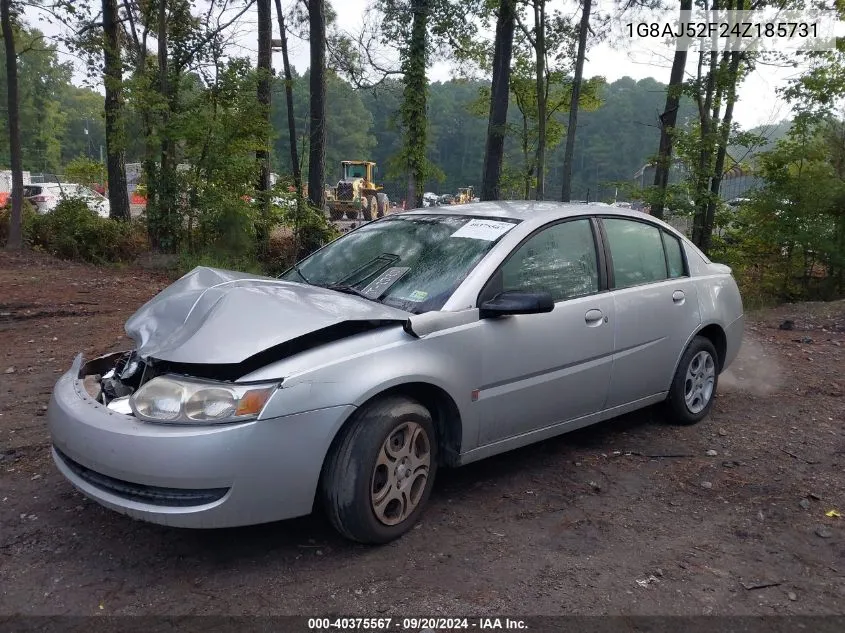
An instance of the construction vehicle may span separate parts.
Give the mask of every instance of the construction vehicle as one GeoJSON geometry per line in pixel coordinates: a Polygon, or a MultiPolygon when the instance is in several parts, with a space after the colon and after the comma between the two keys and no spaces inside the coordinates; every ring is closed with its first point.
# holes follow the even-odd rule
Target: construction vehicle
{"type": "Polygon", "coordinates": [[[383,192],[383,188],[375,184],[374,179],[376,168],[376,163],[368,161],[341,161],[342,176],[336,187],[332,188],[326,202],[327,209],[332,220],[340,220],[345,216],[349,219],[357,219],[362,212],[364,220],[370,221],[376,217],[381,217],[388,213],[389,203],[387,195],[383,192]]]}
{"type": "Polygon", "coordinates": [[[474,197],[474,189],[471,185],[467,187],[463,187],[458,189],[458,194],[453,204],[466,204],[472,202],[474,197]]]}

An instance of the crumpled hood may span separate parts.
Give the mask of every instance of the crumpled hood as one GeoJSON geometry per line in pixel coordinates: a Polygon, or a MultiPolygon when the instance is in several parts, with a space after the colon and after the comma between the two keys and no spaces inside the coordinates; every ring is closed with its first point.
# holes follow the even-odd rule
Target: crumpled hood
{"type": "Polygon", "coordinates": [[[243,273],[198,266],[145,304],[126,322],[125,331],[136,344],[140,355],[173,362],[207,364],[235,364],[269,348],[334,325],[349,321],[386,321],[406,322],[410,313],[361,298],[322,288],[243,273]]]}

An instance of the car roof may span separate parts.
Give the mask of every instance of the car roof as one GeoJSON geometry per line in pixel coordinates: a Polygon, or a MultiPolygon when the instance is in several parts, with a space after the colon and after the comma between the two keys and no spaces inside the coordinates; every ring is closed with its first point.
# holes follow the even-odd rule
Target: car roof
{"type": "Polygon", "coordinates": [[[617,215],[636,218],[648,218],[655,220],[652,216],[631,209],[596,203],[567,203],[551,201],[490,201],[448,206],[448,207],[416,209],[404,212],[405,215],[424,215],[441,214],[513,219],[526,221],[530,220],[540,224],[563,218],[581,215],[617,215]]]}

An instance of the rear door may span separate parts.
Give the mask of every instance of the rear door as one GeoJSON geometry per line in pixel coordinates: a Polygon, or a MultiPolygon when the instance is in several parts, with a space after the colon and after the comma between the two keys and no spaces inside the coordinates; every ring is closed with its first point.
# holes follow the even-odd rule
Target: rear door
{"type": "Polygon", "coordinates": [[[700,323],[697,289],[689,275],[681,244],[677,237],[650,222],[624,217],[602,218],[610,275],[610,281],[616,316],[614,329],[615,343],[610,385],[606,407],[611,408],[668,391],[677,361],[688,339],[700,323]]]}
{"type": "Polygon", "coordinates": [[[482,367],[476,407],[480,426],[479,443],[487,444],[597,412],[603,408],[609,382],[613,348],[613,301],[607,292],[602,255],[597,249],[597,226],[588,218],[578,218],[546,226],[525,240],[503,264],[481,293],[479,303],[505,290],[549,292],[555,301],[554,309],[549,313],[517,315],[485,320],[478,324],[482,367]]]}

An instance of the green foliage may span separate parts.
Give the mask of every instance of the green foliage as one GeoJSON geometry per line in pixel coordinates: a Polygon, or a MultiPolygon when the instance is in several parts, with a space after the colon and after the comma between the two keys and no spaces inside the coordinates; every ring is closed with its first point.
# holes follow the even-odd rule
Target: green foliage
{"type": "Polygon", "coordinates": [[[148,248],[145,228],[139,223],[120,222],[100,217],[88,207],[87,203],[81,199],[70,198],[61,201],[51,212],[34,218],[29,229],[29,239],[33,247],[41,249],[55,256],[67,259],[79,260],[95,264],[132,262],[148,248]]]}
{"type": "MultiPolygon", "coordinates": [[[[536,81],[533,63],[526,55],[515,58],[511,79],[512,101],[516,106],[517,121],[514,114],[509,115],[508,135],[512,141],[505,146],[509,149],[507,156],[512,165],[518,161],[521,165],[521,177],[516,180],[513,176],[514,167],[500,185],[503,192],[510,197],[528,198],[536,184],[537,148],[539,141],[539,113],[536,81]]],[[[549,70],[544,84],[545,108],[545,145],[547,154],[552,156],[565,137],[566,127],[564,116],[569,110],[572,92],[572,80],[566,76],[561,68],[549,70]]],[[[579,101],[580,113],[597,111],[602,104],[601,95],[606,85],[602,76],[583,81],[579,101]]]]}
{"type": "Polygon", "coordinates": [[[417,199],[422,197],[422,187],[432,171],[426,155],[428,121],[426,116],[427,110],[428,83],[426,77],[430,46],[428,39],[429,0],[412,0],[412,25],[410,37],[400,49],[401,64],[404,80],[404,88],[399,113],[403,135],[403,145],[396,162],[404,166],[406,172],[417,186],[417,199]]]}
{"type": "Polygon", "coordinates": [[[758,303],[773,299],[788,301],[810,298],[831,298],[845,294],[843,279],[845,272],[845,123],[821,119],[811,126],[798,126],[772,150],[760,155],[760,169],[766,185],[754,195],[750,203],[741,207],[715,245],[715,254],[734,266],[746,292],[758,303]]]}
{"type": "Polygon", "coordinates": [[[211,250],[204,250],[199,252],[180,251],[175,273],[181,275],[190,271],[199,266],[241,271],[257,274],[264,274],[265,272],[262,266],[256,259],[249,257],[240,257],[227,253],[221,253],[211,250]]]}
{"type": "Polygon", "coordinates": [[[100,162],[81,156],[70,161],[66,166],[64,170],[64,179],[68,182],[89,186],[94,183],[104,183],[105,177],[105,166],[100,162]]]}
{"type": "MultiPolygon", "coordinates": [[[[28,200],[24,199],[22,209],[22,228],[24,243],[29,243],[34,223],[37,221],[37,215],[34,207],[28,200]]],[[[8,237],[11,214],[11,200],[8,200],[4,206],[0,208],[0,247],[5,246],[8,237]]]]}
{"type": "MultiPolygon", "coordinates": [[[[66,134],[69,113],[62,107],[61,98],[68,90],[73,67],[68,63],[59,63],[55,45],[49,44],[38,29],[17,28],[14,41],[18,52],[18,78],[23,168],[27,170],[48,171],[57,172],[61,164],[63,138],[66,134]]],[[[0,164],[9,164],[9,138],[3,133],[0,137],[0,164]]],[[[0,94],[6,95],[6,77],[4,71],[0,75],[0,94]]],[[[5,68],[5,52],[0,47],[0,67],[5,68]]]]}

